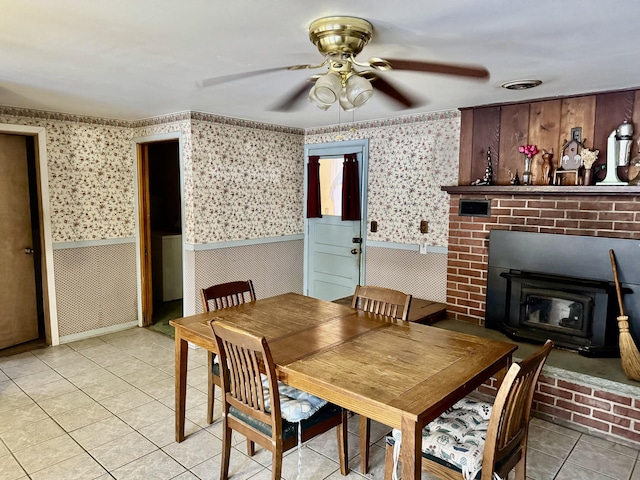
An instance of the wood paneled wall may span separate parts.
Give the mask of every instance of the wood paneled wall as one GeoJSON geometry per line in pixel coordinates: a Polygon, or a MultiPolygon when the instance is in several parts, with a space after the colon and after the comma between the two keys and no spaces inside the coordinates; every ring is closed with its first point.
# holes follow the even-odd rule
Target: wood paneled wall
{"type": "MultiPolygon", "coordinates": [[[[553,150],[554,156],[552,161],[555,168],[561,155],[562,145],[571,138],[571,128],[581,127],[583,142],[587,148],[599,151],[597,164],[606,164],[606,149],[608,135],[625,120],[632,122],[634,127],[634,143],[631,153],[631,158],[639,154],[637,141],[640,137],[640,89],[620,91],[531,101],[518,103],[486,106],[461,109],[459,185],[468,185],[485,174],[487,148],[490,147],[495,185],[508,185],[511,177],[517,169],[521,179],[524,168],[524,156],[518,151],[518,147],[525,144],[535,144],[540,151],[532,160],[533,184],[546,184],[542,174],[542,149],[553,150]]],[[[604,178],[604,172],[600,172],[599,179],[604,178]]]]}

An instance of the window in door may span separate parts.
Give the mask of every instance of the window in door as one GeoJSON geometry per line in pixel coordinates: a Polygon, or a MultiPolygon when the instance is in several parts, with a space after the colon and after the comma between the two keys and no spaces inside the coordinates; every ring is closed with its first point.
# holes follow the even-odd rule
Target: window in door
{"type": "Polygon", "coordinates": [[[321,198],[322,214],[330,216],[340,216],[342,212],[342,186],[343,158],[322,158],[319,160],[320,168],[320,184],[321,198]]]}

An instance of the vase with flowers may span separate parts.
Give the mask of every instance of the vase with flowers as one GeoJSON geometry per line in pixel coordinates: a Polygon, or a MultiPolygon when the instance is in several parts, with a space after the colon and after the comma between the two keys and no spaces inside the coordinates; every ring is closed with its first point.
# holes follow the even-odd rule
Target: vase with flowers
{"type": "Polygon", "coordinates": [[[522,175],[522,181],[523,185],[532,185],[531,158],[538,153],[538,148],[534,145],[527,145],[519,146],[519,152],[523,154],[525,159],[525,164],[524,171],[522,175]]]}

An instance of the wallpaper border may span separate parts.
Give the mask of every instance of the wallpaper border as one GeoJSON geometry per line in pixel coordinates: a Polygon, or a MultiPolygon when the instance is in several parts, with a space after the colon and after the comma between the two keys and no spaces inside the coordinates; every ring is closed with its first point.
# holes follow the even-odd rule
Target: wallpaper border
{"type": "MultiPolygon", "coordinates": [[[[430,121],[434,121],[446,119],[452,119],[460,117],[460,112],[457,110],[444,110],[446,111],[433,112],[417,115],[411,115],[375,120],[359,122],[349,123],[348,126],[356,130],[361,129],[367,129],[393,126],[408,125],[430,121]]],[[[346,124],[329,125],[331,126],[309,128],[305,130],[305,135],[316,135],[340,133],[345,130],[346,124]]]]}
{"type": "Polygon", "coordinates": [[[216,124],[241,127],[283,133],[304,135],[305,130],[301,128],[283,126],[227,117],[219,115],[196,111],[190,111],[174,112],[144,119],[132,120],[105,118],[92,116],[33,109],[26,109],[0,105],[0,115],[19,117],[49,121],[59,121],[84,124],[135,129],[174,123],[182,121],[197,120],[216,124]]]}
{"type": "MultiPolygon", "coordinates": [[[[367,247],[372,247],[387,248],[401,250],[415,251],[419,251],[419,244],[406,244],[394,242],[387,242],[381,241],[367,240],[367,247]]],[[[448,246],[439,246],[427,245],[427,253],[448,254],[448,246]]]]}
{"type": "Polygon", "coordinates": [[[86,240],[67,242],[53,242],[53,250],[59,250],[66,249],[90,247],[123,244],[136,243],[137,241],[136,237],[119,237],[121,238],[116,238],[92,240],[86,240]]]}
{"type": "Polygon", "coordinates": [[[297,234],[295,235],[290,235],[260,238],[240,240],[211,243],[201,244],[185,243],[185,250],[190,251],[203,251],[228,248],[272,243],[304,240],[304,234],[297,234]]]}

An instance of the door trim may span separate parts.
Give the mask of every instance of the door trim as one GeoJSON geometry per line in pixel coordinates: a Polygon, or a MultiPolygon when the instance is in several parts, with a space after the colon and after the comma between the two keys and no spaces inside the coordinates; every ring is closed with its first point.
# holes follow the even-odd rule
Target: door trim
{"type": "Polygon", "coordinates": [[[303,206],[304,232],[304,260],[303,291],[306,295],[308,291],[309,271],[308,272],[309,239],[309,220],[307,217],[307,195],[308,171],[307,166],[309,156],[316,155],[322,157],[343,155],[347,153],[360,153],[362,158],[362,173],[360,189],[361,220],[360,231],[360,237],[362,237],[360,267],[360,282],[363,283],[366,276],[366,248],[368,224],[367,217],[368,179],[368,163],[369,139],[358,139],[356,140],[311,144],[304,145],[304,164],[303,168],[304,172],[303,189],[304,193],[303,206]]]}
{"type": "MultiPolygon", "coordinates": [[[[182,271],[183,301],[187,293],[186,287],[187,283],[186,273],[185,244],[185,237],[184,233],[185,225],[184,171],[183,156],[183,144],[182,133],[179,131],[132,138],[134,182],[134,190],[136,258],[137,286],[138,308],[138,326],[141,327],[145,326],[143,313],[143,292],[142,277],[145,266],[141,253],[142,246],[141,241],[140,204],[141,200],[139,167],[141,159],[140,154],[142,150],[141,145],[145,144],[170,140],[178,140],[178,148],[180,179],[181,211],[181,231],[182,271]]],[[[149,289],[152,279],[148,277],[149,289]]],[[[150,254],[147,257],[150,263],[150,254]]],[[[184,308],[185,301],[183,304],[183,314],[184,308]]]]}
{"type": "Polygon", "coordinates": [[[42,270],[42,282],[45,335],[47,345],[59,345],[59,336],[55,287],[51,217],[47,152],[46,147],[46,129],[41,127],[0,123],[0,133],[13,134],[35,137],[36,173],[37,194],[39,205],[39,226],[41,238],[42,270]]]}
{"type": "Polygon", "coordinates": [[[153,323],[153,293],[151,240],[150,221],[151,209],[150,204],[149,181],[149,142],[137,143],[137,170],[138,174],[137,183],[138,192],[137,201],[139,214],[138,218],[139,224],[138,232],[139,238],[139,245],[138,254],[140,257],[140,275],[139,279],[141,288],[141,293],[140,298],[142,307],[141,326],[151,326],[153,323]]]}

